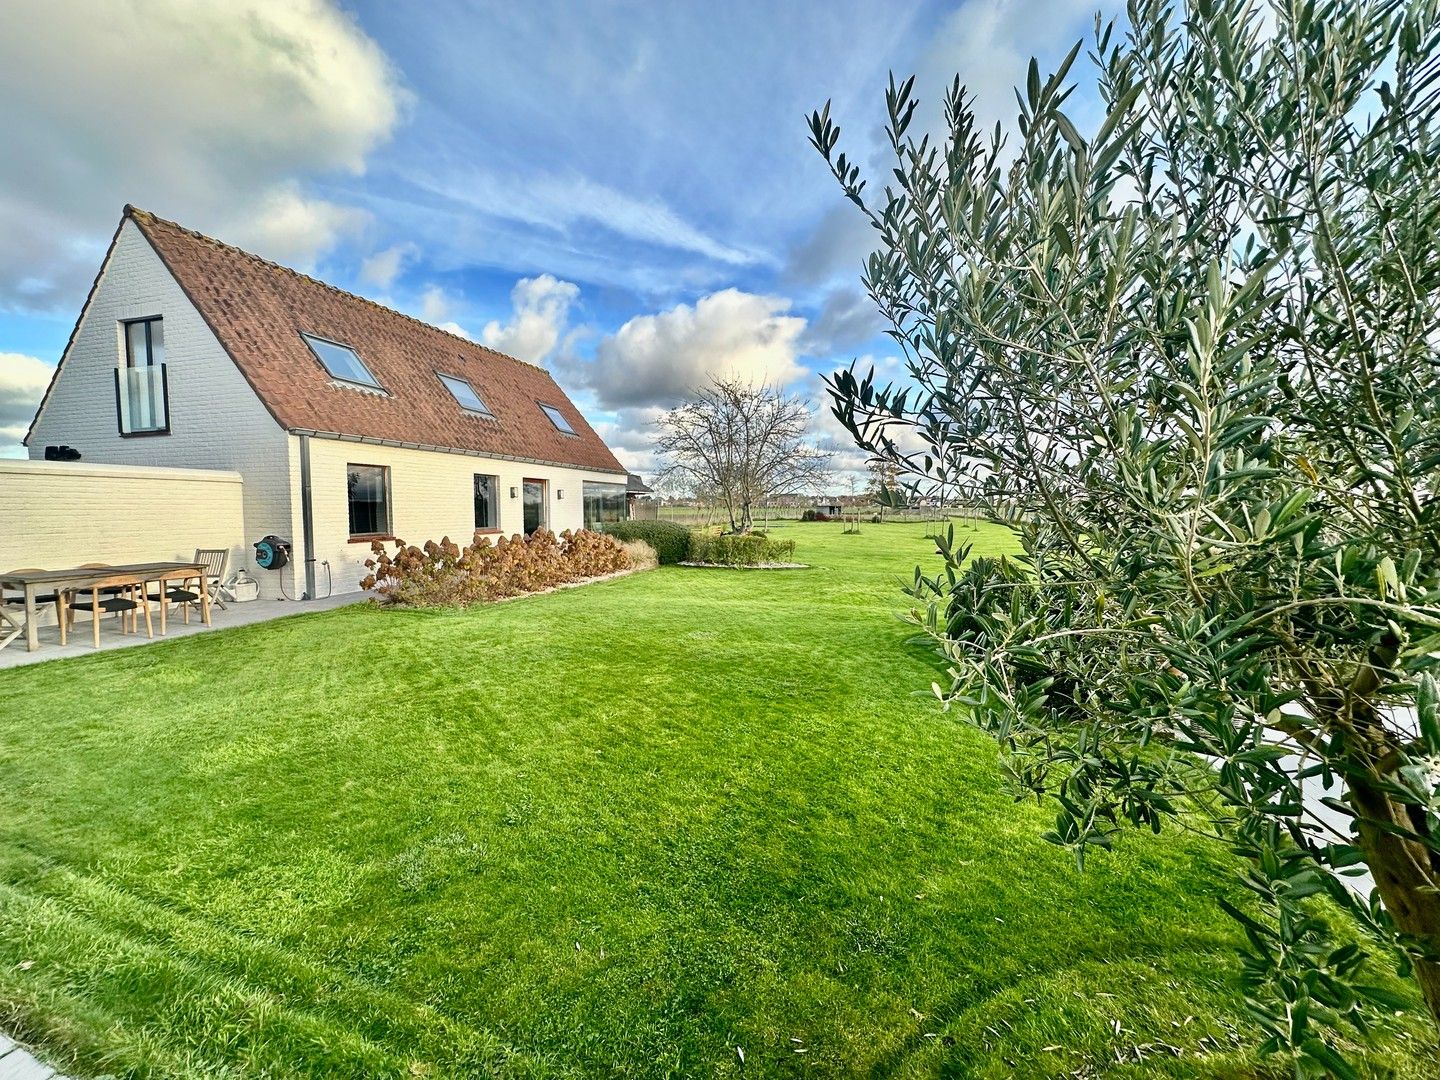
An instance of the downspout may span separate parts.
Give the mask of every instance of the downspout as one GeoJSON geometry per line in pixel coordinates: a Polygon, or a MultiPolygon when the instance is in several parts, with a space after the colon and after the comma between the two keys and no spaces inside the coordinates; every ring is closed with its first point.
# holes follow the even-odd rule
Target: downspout
{"type": "Polygon", "coordinates": [[[316,594],[315,567],[315,551],[313,533],[312,485],[311,478],[310,441],[309,435],[299,434],[301,503],[305,584],[305,590],[302,599],[313,600],[316,594]]]}

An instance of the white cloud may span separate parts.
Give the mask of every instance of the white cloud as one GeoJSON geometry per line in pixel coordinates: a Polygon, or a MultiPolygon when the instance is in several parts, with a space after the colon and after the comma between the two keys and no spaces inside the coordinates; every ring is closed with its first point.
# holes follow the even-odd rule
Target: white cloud
{"type": "Polygon", "coordinates": [[[436,285],[431,285],[423,293],[421,299],[421,318],[433,324],[440,324],[452,312],[452,302],[442,288],[436,285]]]}
{"type": "MultiPolygon", "coordinates": [[[[431,283],[422,293],[419,302],[419,318],[447,332],[468,340],[474,340],[473,335],[458,322],[448,317],[453,314],[459,301],[440,286],[431,283]]],[[[388,299],[381,302],[389,303],[388,299]]]]}
{"type": "MultiPolygon", "coordinates": [[[[975,112],[982,133],[1000,122],[1014,139],[1018,109],[1012,88],[1023,86],[1030,57],[1040,55],[1042,75],[1048,73],[1043,58],[1058,50],[1061,54],[1091,27],[1080,21],[1093,14],[1096,0],[968,0],[945,17],[934,33],[916,68],[916,91],[921,97],[928,131],[941,132],[944,95],[955,76],[975,98],[975,112]]],[[[1087,63],[1083,48],[1070,75],[1074,79],[1087,63]]]]}
{"type": "Polygon", "coordinates": [[[330,250],[342,238],[360,233],[371,218],[365,211],[305,196],[295,182],[283,182],[264,194],[255,206],[218,227],[219,234],[282,263],[303,266],[312,262],[317,254],[330,250]]]}
{"type": "Polygon", "coordinates": [[[594,361],[577,367],[576,374],[594,389],[604,407],[673,405],[713,376],[734,376],[751,382],[785,386],[807,375],[796,359],[806,320],[788,313],[791,302],[783,298],[749,293],[731,288],[700,298],[693,306],[683,303],[663,312],[633,318],[598,343],[594,361]]]}
{"type": "Polygon", "coordinates": [[[54,366],[36,357],[15,353],[0,353],[0,457],[20,457],[26,455],[21,442],[54,372],[54,366]]]}
{"type": "Polygon", "coordinates": [[[556,207],[567,207],[578,218],[591,220],[624,236],[692,252],[733,265],[744,265],[763,260],[762,254],[717,241],[684,220],[670,208],[656,200],[638,199],[625,193],[582,177],[547,177],[529,186],[536,196],[556,207]]]}
{"type": "Polygon", "coordinates": [[[614,415],[614,420],[593,421],[592,425],[605,443],[627,469],[647,477],[654,476],[659,464],[653,441],[656,433],[656,421],[664,410],[656,407],[620,409],[614,415]]]}
{"type": "Polygon", "coordinates": [[[575,284],[560,280],[549,274],[543,274],[536,277],[520,279],[511,291],[513,313],[509,322],[490,321],[483,329],[480,341],[493,349],[533,363],[542,363],[553,354],[565,335],[571,307],[579,297],[579,288],[575,284]]]}
{"type": "Polygon", "coordinates": [[[502,175],[481,169],[467,169],[436,178],[429,175],[410,178],[417,186],[493,218],[513,221],[562,233],[584,224],[597,225],[620,237],[703,256],[729,265],[739,266],[771,261],[765,253],[717,240],[689,222],[659,199],[637,197],[577,174],[502,175]]]}
{"type": "Polygon", "coordinates": [[[74,305],[124,202],[129,201],[289,262],[310,261],[364,221],[356,210],[305,195],[299,181],[309,175],[363,171],[368,153],[391,134],[407,100],[383,52],[330,0],[246,0],[213,4],[171,0],[133,0],[129,3],[69,4],[38,0],[10,0],[0,41],[0,98],[6,101],[6,152],[0,159],[0,209],[0,305],[46,308],[74,305]]]}
{"type": "Polygon", "coordinates": [[[360,273],[362,280],[381,288],[389,288],[408,263],[414,260],[419,254],[418,246],[409,242],[403,242],[392,246],[370,256],[363,261],[360,273]]]}

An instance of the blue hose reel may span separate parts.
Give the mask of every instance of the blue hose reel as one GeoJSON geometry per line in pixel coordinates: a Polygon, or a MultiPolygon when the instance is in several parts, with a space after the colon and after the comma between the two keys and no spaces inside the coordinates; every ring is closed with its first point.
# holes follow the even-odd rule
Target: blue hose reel
{"type": "Polygon", "coordinates": [[[292,545],[289,541],[272,534],[253,544],[255,551],[255,563],[260,569],[275,570],[283,568],[289,561],[292,545]]]}

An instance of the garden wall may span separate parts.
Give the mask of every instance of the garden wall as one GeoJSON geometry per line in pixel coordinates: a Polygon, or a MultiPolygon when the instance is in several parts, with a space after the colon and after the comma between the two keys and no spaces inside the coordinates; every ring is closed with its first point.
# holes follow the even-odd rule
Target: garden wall
{"type": "Polygon", "coordinates": [[[196,548],[230,548],[230,566],[248,565],[250,553],[245,534],[240,473],[226,471],[32,460],[0,460],[0,569],[68,567],[93,562],[118,564],[193,558],[196,548]]]}

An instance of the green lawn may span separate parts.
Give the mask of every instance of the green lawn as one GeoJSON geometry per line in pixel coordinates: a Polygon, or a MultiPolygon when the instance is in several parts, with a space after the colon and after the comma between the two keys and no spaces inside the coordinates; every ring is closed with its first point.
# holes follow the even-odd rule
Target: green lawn
{"type": "MultiPolygon", "coordinates": [[[[811,570],[767,573],[673,568],[461,613],[352,608],[0,673],[0,1029],[25,1037],[79,1076],[893,1076],[1255,1076],[1236,986],[1235,930],[1214,902],[1229,876],[1227,855],[1190,837],[1134,835],[1077,874],[1069,855],[1039,840],[1048,813],[1000,794],[993,746],[920,694],[934,675],[931,655],[908,644],[896,579],[932,552],[919,525],[868,526],[856,537],[827,524],[786,526],[811,570]]],[[[1388,1032],[1368,1064],[1425,1076],[1422,1026],[1388,1032]]],[[[1006,534],[979,531],[980,549],[999,550],[1006,534]]]]}

